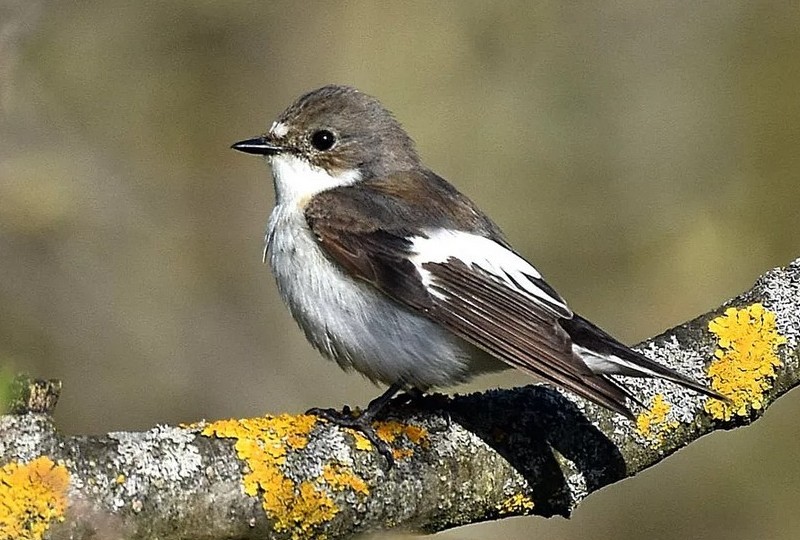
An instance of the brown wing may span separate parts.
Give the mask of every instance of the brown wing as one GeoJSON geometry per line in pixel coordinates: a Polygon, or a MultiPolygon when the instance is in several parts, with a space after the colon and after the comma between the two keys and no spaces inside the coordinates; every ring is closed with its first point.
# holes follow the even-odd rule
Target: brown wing
{"type": "MultiPolygon", "coordinates": [[[[433,212],[420,212],[419,205],[433,199],[417,189],[414,194],[414,209],[409,209],[405,194],[398,193],[395,182],[390,193],[379,185],[361,183],[358,187],[341,187],[318,194],[308,204],[305,211],[307,223],[328,256],[355,277],[371,284],[410,309],[418,311],[454,333],[514,367],[629,417],[633,417],[626,405],[627,392],[608,378],[593,374],[579,357],[573,353],[569,336],[557,322],[571,314],[556,293],[542,281],[533,267],[526,283],[520,284],[508,275],[498,275],[497,267],[486,269],[472,261],[465,262],[457,256],[443,257],[437,262],[420,262],[414,247],[415,239],[428,237],[430,231],[444,228],[472,234],[485,241],[487,237],[498,247],[511,253],[501,239],[491,238],[491,223],[478,212],[479,222],[465,222],[437,209],[433,212]],[[420,216],[439,215],[433,223],[426,218],[410,221],[406,218],[413,213],[420,216]],[[531,289],[542,294],[533,295],[531,289]]],[[[441,249],[447,252],[448,244],[442,243],[441,249]]],[[[523,279],[517,271],[516,280],[523,279]]]]}
{"type": "Polygon", "coordinates": [[[457,259],[446,262],[424,265],[436,278],[434,287],[444,298],[437,300],[429,316],[453,332],[513,366],[540,379],[553,383],[628,417],[633,417],[625,402],[629,394],[608,378],[592,373],[580,358],[572,352],[572,342],[555,317],[525,296],[510,289],[479,268],[469,267],[457,259]]]}

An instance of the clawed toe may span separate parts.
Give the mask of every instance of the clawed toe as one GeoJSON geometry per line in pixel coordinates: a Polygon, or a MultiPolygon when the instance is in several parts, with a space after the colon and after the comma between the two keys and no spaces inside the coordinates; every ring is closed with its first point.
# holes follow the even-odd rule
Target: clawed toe
{"type": "MultiPolygon", "coordinates": [[[[315,415],[341,427],[356,430],[368,440],[387,461],[387,469],[392,467],[394,463],[393,453],[391,447],[377,435],[372,423],[385,407],[399,391],[403,389],[405,385],[401,383],[394,383],[380,396],[370,402],[367,408],[362,412],[356,413],[346,406],[340,411],[329,408],[311,408],[306,414],[315,415]]],[[[407,394],[412,398],[422,393],[413,390],[407,394]]]]}
{"type": "Polygon", "coordinates": [[[358,432],[366,438],[378,451],[385,459],[387,463],[387,469],[391,469],[394,464],[394,459],[391,447],[386,442],[379,438],[376,431],[371,423],[373,415],[365,413],[355,413],[348,407],[344,407],[342,411],[330,408],[313,408],[308,410],[306,414],[314,415],[340,427],[352,429],[358,432]]]}
{"type": "Polygon", "coordinates": [[[305,414],[315,416],[329,421],[338,425],[347,418],[352,418],[352,412],[346,405],[341,412],[333,408],[324,408],[314,407],[307,410],[305,414]]]}

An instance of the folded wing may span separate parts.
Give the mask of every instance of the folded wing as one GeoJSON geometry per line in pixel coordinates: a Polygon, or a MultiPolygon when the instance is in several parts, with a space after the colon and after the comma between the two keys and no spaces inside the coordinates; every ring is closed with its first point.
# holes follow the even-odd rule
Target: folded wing
{"type": "Polygon", "coordinates": [[[410,309],[416,310],[459,336],[509,364],[542,380],[553,383],[628,417],[633,417],[625,402],[630,395],[612,380],[592,372],[575,351],[569,336],[558,321],[572,318],[572,313],[560,296],[543,281],[538,271],[508,247],[502,239],[491,235],[493,224],[466,224],[443,211],[430,220],[417,220],[411,228],[407,219],[392,219],[409,212],[401,197],[388,196],[380,185],[362,186],[357,189],[350,187],[337,188],[315,196],[306,207],[306,220],[323,250],[337,263],[358,279],[364,280],[410,309]],[[375,189],[365,198],[363,189],[375,189]]]}

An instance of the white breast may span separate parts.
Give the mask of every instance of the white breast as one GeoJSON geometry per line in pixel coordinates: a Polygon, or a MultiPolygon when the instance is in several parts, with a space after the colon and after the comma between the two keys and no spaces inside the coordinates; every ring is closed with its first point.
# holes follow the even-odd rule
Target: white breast
{"type": "Polygon", "coordinates": [[[426,318],[410,311],[365,283],[352,279],[324,255],[310,231],[300,207],[285,204],[276,206],[269,221],[267,254],[283,300],[311,343],[327,357],[334,360],[344,369],[354,368],[372,380],[386,383],[403,382],[421,389],[438,386],[447,386],[466,380],[477,373],[504,366],[426,318]]]}

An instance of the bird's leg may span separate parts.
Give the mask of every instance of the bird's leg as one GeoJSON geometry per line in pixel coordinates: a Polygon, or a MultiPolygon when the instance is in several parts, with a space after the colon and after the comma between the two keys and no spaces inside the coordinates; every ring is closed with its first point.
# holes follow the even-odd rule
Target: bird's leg
{"type": "Polygon", "coordinates": [[[371,443],[375,446],[378,451],[387,461],[389,468],[393,465],[394,461],[391,449],[387,443],[378,437],[372,422],[384,408],[403,387],[402,383],[394,383],[382,394],[370,402],[364,411],[356,415],[346,406],[340,411],[328,408],[313,408],[307,411],[307,414],[315,415],[339,426],[353,429],[359,432],[371,443]]]}

